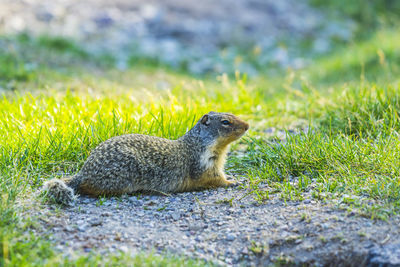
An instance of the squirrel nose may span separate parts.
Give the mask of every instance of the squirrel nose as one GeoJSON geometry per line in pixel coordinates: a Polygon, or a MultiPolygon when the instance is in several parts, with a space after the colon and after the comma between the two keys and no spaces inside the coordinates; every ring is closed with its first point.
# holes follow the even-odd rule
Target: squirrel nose
{"type": "Polygon", "coordinates": [[[249,124],[247,123],[245,123],[245,128],[244,126],[245,130],[246,132],[249,128],[249,124]]]}

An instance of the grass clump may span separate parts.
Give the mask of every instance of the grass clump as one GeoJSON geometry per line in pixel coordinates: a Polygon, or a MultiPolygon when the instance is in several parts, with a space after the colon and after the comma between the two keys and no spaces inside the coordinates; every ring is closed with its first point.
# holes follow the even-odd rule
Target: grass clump
{"type": "Polygon", "coordinates": [[[58,52],[66,53],[70,53],[83,59],[88,59],[89,57],[88,53],[77,45],[76,43],[68,39],[60,37],[55,37],[43,35],[37,39],[37,45],[48,49],[52,49],[58,52]]]}
{"type": "Polygon", "coordinates": [[[328,106],[324,110],[324,114],[316,120],[322,128],[337,132],[363,137],[389,136],[397,133],[400,129],[399,113],[400,107],[400,96],[398,88],[390,85],[384,88],[375,86],[366,86],[355,89],[346,89],[339,94],[333,97],[328,106]]]}
{"type": "Polygon", "coordinates": [[[317,191],[342,194],[344,193],[370,197],[377,200],[398,202],[400,198],[399,190],[400,185],[399,176],[399,150],[400,142],[396,135],[389,138],[364,139],[360,140],[346,135],[339,135],[331,136],[321,133],[301,134],[297,136],[288,136],[286,143],[274,143],[257,140],[251,141],[246,163],[256,166],[250,173],[253,180],[264,179],[274,185],[284,186],[293,181],[293,196],[300,192],[309,191],[311,184],[317,191]]]}
{"type": "Polygon", "coordinates": [[[32,76],[31,71],[27,65],[14,54],[0,51],[0,82],[4,83],[8,81],[18,81],[16,82],[24,81],[28,81],[32,76]]]}

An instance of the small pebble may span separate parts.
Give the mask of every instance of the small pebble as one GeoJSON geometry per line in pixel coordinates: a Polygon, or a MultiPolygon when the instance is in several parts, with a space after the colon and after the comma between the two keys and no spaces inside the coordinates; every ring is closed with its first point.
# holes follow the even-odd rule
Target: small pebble
{"type": "Polygon", "coordinates": [[[180,219],[181,215],[181,214],[177,212],[173,212],[171,215],[171,218],[176,221],[180,219]]]}
{"type": "Polygon", "coordinates": [[[236,239],[236,235],[232,233],[230,233],[226,236],[226,240],[229,241],[234,241],[236,239]]]}
{"type": "Polygon", "coordinates": [[[96,218],[92,220],[91,219],[90,224],[92,227],[101,225],[102,223],[103,222],[99,219],[96,219],[96,218]]]}

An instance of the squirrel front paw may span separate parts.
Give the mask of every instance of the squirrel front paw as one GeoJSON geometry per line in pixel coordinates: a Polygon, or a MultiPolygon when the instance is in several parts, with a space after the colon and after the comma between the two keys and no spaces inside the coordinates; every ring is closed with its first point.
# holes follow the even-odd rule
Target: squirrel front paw
{"type": "Polygon", "coordinates": [[[238,186],[242,184],[242,183],[236,180],[235,179],[233,176],[227,176],[226,179],[227,177],[226,182],[226,186],[231,187],[238,186]]]}

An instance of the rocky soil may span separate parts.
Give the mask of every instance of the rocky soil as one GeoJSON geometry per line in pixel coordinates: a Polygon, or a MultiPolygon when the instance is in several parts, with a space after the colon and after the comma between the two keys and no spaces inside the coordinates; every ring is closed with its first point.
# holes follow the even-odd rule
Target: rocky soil
{"type": "Polygon", "coordinates": [[[44,34],[59,35],[76,39],[94,53],[103,53],[107,51],[117,57],[119,67],[124,68],[130,56],[146,57],[158,60],[171,66],[187,66],[188,71],[201,74],[209,71],[226,72],[237,69],[247,72],[249,75],[258,73],[255,66],[269,64],[298,67],[304,66],[307,62],[302,56],[291,51],[291,47],[298,47],[298,40],[305,39],[311,41],[313,50],[318,53],[325,53],[331,49],[333,40],[347,40],[351,38],[353,29],[351,22],[346,20],[334,21],[323,14],[307,5],[307,1],[285,0],[278,1],[270,0],[222,0],[218,1],[206,0],[201,1],[191,0],[90,0],[86,1],[70,0],[0,0],[0,33],[11,34],[26,31],[37,35],[44,34]],[[240,57],[240,50],[244,50],[252,57],[247,61],[240,57]]]}
{"type": "Polygon", "coordinates": [[[300,202],[285,202],[274,196],[262,203],[257,202],[245,188],[237,187],[189,193],[176,194],[169,196],[126,196],[119,198],[98,199],[85,197],[80,197],[75,206],[59,210],[53,206],[41,206],[36,203],[23,215],[36,217],[41,223],[34,230],[38,234],[49,234],[57,249],[66,255],[71,257],[92,251],[106,253],[122,251],[128,253],[149,252],[153,251],[157,254],[169,253],[208,260],[221,265],[242,265],[263,266],[276,262],[291,265],[326,266],[400,266],[400,217],[395,217],[387,221],[373,220],[359,216],[355,213],[341,210],[331,204],[316,201],[309,197],[300,202]]]}

